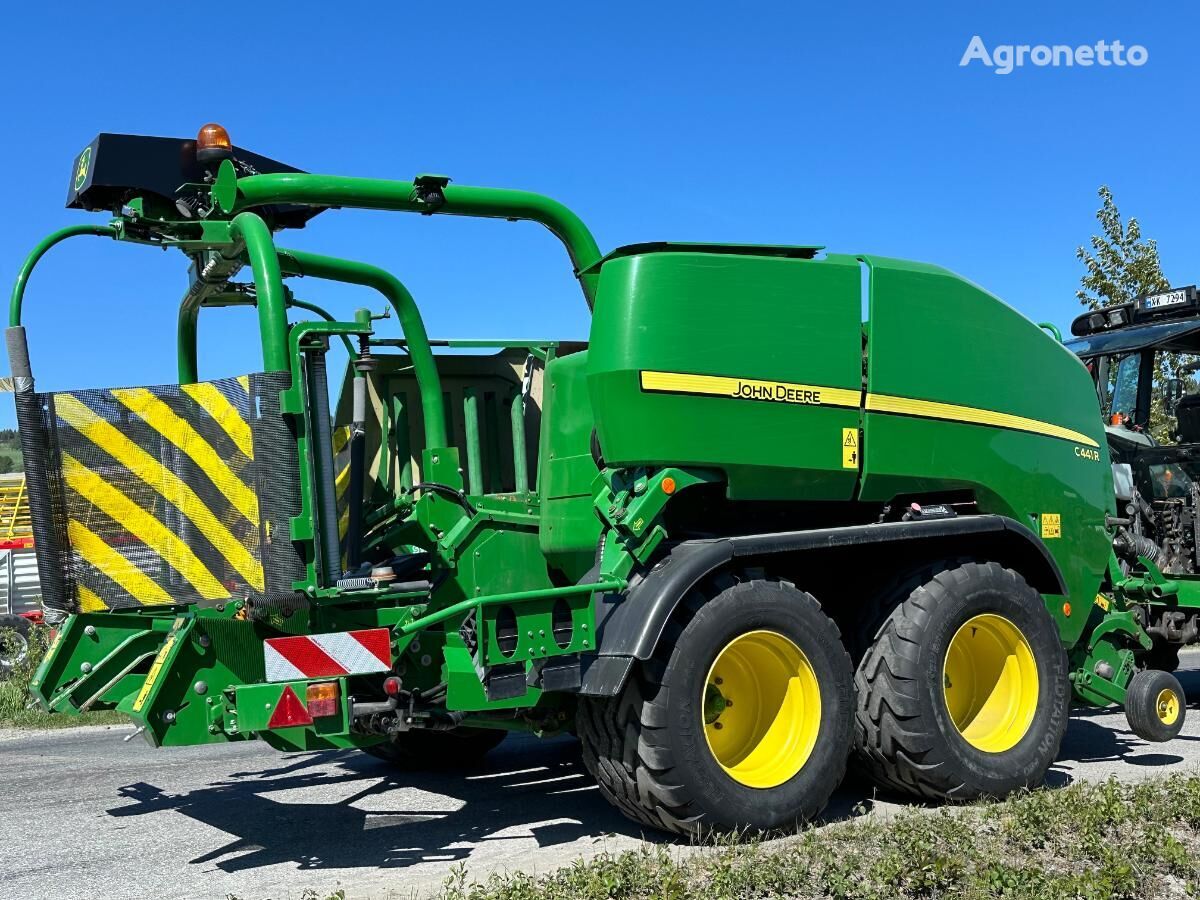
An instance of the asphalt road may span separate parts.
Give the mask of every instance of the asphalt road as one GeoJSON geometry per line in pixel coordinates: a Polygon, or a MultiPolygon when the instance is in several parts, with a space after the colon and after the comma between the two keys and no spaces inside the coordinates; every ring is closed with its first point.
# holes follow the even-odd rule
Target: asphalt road
{"type": "MultiPolygon", "coordinates": [[[[278,755],[260,744],[154,751],[123,728],[91,728],[39,733],[0,732],[0,881],[4,896],[29,899],[101,896],[108,898],[298,898],[308,888],[323,892],[343,887],[351,898],[411,897],[436,889],[453,864],[464,860],[475,877],[504,867],[543,872],[600,850],[635,847],[643,838],[638,829],[608,807],[583,771],[574,742],[510,738],[474,773],[417,776],[397,773],[373,758],[355,752],[278,755]]],[[[1200,772],[1200,654],[1187,654],[1180,677],[1189,695],[1189,718],[1183,734],[1170,744],[1150,745],[1131,735],[1120,712],[1083,711],[1075,716],[1048,783],[1055,786],[1116,775],[1127,781],[1166,771],[1200,772]]],[[[895,807],[871,802],[868,789],[849,785],[839,791],[825,816],[832,820],[852,815],[860,804],[878,813],[895,807]]]]}

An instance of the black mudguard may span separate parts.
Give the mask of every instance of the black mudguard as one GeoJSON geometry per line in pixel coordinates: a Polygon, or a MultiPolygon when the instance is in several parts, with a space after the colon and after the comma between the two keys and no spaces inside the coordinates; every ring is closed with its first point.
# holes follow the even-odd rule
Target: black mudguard
{"type": "Polygon", "coordinates": [[[625,591],[602,595],[597,611],[598,653],[586,661],[581,693],[593,696],[613,696],[621,690],[635,660],[647,660],[653,653],[669,619],[681,598],[710,574],[738,560],[751,561],[778,555],[898,542],[929,542],[986,539],[1005,543],[1012,564],[1036,590],[1044,594],[1066,594],[1067,589],[1059,566],[1040,539],[1028,528],[1010,518],[997,515],[981,515],[908,522],[897,522],[686,541],[676,544],[646,573],[634,577],[625,591]]]}

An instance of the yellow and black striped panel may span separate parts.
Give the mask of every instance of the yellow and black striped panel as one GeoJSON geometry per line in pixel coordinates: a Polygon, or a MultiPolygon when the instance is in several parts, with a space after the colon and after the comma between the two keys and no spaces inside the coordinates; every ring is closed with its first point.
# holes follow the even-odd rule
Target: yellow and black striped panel
{"type": "Polygon", "coordinates": [[[250,376],[180,386],[138,387],[50,394],[46,416],[54,430],[65,539],[64,560],[79,608],[90,610],[148,604],[224,601],[233,597],[262,597],[267,591],[264,561],[265,524],[260,496],[268,461],[257,459],[255,399],[250,376]]]}

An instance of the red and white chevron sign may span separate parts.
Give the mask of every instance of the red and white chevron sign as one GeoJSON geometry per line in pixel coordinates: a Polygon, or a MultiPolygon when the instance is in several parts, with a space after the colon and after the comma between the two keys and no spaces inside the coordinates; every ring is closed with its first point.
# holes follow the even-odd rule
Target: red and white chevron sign
{"type": "Polygon", "coordinates": [[[377,628],[357,631],[266,639],[264,643],[266,677],[269,682],[290,681],[315,678],[389,671],[392,665],[390,634],[387,628],[377,628]]]}

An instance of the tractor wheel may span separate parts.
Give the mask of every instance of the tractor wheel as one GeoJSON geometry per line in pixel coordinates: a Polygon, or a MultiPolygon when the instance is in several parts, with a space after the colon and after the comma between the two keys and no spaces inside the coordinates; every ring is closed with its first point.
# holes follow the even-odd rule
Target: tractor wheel
{"type": "Polygon", "coordinates": [[[498,729],[460,727],[449,731],[414,730],[395,734],[389,741],[363,748],[363,752],[406,770],[418,771],[423,770],[465,768],[477,763],[506,738],[508,732],[498,729]]]}
{"type": "Polygon", "coordinates": [[[1067,725],[1070,697],[1067,662],[1057,629],[1040,596],[1018,574],[995,563],[969,563],[942,571],[914,590],[887,618],[856,672],[857,705],[855,743],[859,764],[879,786],[925,798],[970,799],[984,795],[1003,796],[1018,788],[1038,785],[1056,756],[1067,725]]]}
{"type": "Polygon", "coordinates": [[[1184,690],[1175,676],[1162,670],[1148,669],[1135,673],[1128,686],[1125,707],[1128,724],[1133,732],[1144,740],[1152,742],[1166,742],[1178,735],[1183,727],[1186,711],[1186,698],[1184,690]]]}
{"type": "Polygon", "coordinates": [[[619,696],[608,698],[580,698],[576,724],[585,763],[606,798],[629,817],[648,826],[683,833],[738,829],[767,830],[792,827],[818,814],[844,775],[850,745],[853,711],[852,668],[837,628],[812,596],[785,582],[767,579],[739,581],[727,577],[708,595],[696,589],[684,600],[650,660],[637,665],[619,696]]]}
{"type": "Polygon", "coordinates": [[[27,658],[29,647],[30,622],[22,617],[13,615],[1,615],[0,620],[0,680],[6,680],[11,674],[14,668],[27,658]]]}

